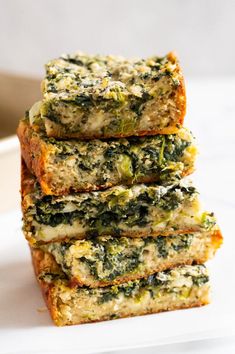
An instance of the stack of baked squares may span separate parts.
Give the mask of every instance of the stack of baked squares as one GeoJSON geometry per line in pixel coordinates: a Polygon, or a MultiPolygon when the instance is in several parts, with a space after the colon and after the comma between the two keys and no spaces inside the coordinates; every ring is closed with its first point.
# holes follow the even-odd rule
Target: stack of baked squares
{"type": "Polygon", "coordinates": [[[204,263],[215,254],[222,241],[222,237],[213,214],[203,211],[200,205],[198,193],[187,176],[193,172],[197,150],[191,132],[183,126],[186,104],[184,82],[177,58],[171,53],[164,57],[131,60],[110,56],[89,56],[77,53],[48,62],[46,66],[46,76],[42,84],[43,99],[32,107],[19,123],[18,134],[21,145],[22,163],[22,192],[23,229],[30,246],[35,272],[54,322],[58,325],[69,325],[199,306],[209,303],[209,276],[204,263]]]}

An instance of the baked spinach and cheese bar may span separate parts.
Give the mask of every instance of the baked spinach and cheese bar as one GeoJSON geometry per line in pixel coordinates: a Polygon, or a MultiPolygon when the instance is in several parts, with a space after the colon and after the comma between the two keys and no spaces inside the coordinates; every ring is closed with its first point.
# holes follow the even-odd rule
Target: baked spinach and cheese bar
{"type": "Polygon", "coordinates": [[[18,129],[18,134],[21,145],[21,153],[29,169],[37,178],[44,194],[51,194],[56,195],[67,194],[73,191],[85,191],[102,189],[120,184],[146,183],[158,181],[160,183],[166,183],[170,180],[178,179],[191,173],[194,169],[195,158],[197,151],[194,140],[191,134],[187,129],[183,128],[176,134],[172,135],[159,135],[135,138],[135,137],[104,141],[99,139],[88,141],[69,140],[63,141],[55,140],[33,130],[28,123],[27,118],[20,122],[18,129]]]}
{"type": "Polygon", "coordinates": [[[42,84],[43,101],[34,105],[30,111],[30,120],[33,127],[43,126],[48,136],[67,138],[74,137],[84,139],[119,137],[175,133],[182,124],[184,119],[186,103],[184,80],[178,61],[175,55],[171,53],[163,57],[153,57],[146,59],[137,59],[129,60],[121,57],[107,56],[92,56],[76,53],[72,55],[64,55],[57,59],[50,61],[46,66],[46,76],[42,84]]]}
{"type": "Polygon", "coordinates": [[[23,164],[22,173],[22,205],[24,224],[24,231],[27,239],[33,242],[48,242],[65,239],[75,238],[79,239],[104,235],[136,237],[176,234],[204,230],[216,222],[213,215],[202,211],[199,201],[198,193],[189,180],[184,179],[172,185],[166,186],[160,186],[156,184],[140,184],[129,187],[125,186],[118,186],[102,191],[72,194],[65,196],[44,196],[34,176],[29,175],[23,164]]]}
{"type": "Polygon", "coordinates": [[[135,238],[103,236],[87,240],[72,240],[68,242],[55,242],[44,245],[39,248],[52,255],[57,263],[70,280],[71,286],[78,285],[83,285],[91,287],[98,287],[123,283],[128,281],[146,277],[156,272],[162,271],[179,265],[203,264],[209,259],[213,257],[216,251],[222,242],[222,236],[220,231],[216,225],[209,231],[191,233],[165,237],[166,236],[139,238],[135,238]]]}
{"type": "Polygon", "coordinates": [[[32,257],[35,270],[39,283],[52,318],[55,324],[59,326],[69,325],[108,320],[125,317],[142,315],[164,311],[173,310],[205,305],[210,302],[209,295],[210,289],[208,272],[204,265],[183,266],[162,272],[156,273],[146,278],[128,282],[118,285],[94,288],[82,287],[75,287],[71,288],[65,275],[58,269],[56,264],[50,256],[35,248],[32,252],[32,257]]]}

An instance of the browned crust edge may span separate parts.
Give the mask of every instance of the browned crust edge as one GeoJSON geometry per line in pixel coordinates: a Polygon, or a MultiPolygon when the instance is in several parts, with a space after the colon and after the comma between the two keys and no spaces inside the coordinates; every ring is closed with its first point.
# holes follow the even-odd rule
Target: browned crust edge
{"type": "Polygon", "coordinates": [[[42,189],[45,194],[53,194],[49,186],[47,181],[48,173],[45,172],[45,168],[47,157],[48,152],[45,144],[41,140],[34,132],[25,121],[21,120],[19,123],[17,130],[17,134],[20,142],[21,150],[21,154],[29,171],[35,175],[37,179],[40,184],[42,189]]]}
{"type": "Polygon", "coordinates": [[[21,188],[20,193],[21,191],[22,207],[22,212],[24,212],[27,208],[27,206],[25,202],[24,201],[24,197],[30,194],[34,191],[36,181],[34,176],[30,173],[23,158],[21,157],[21,188]]]}
{"type": "Polygon", "coordinates": [[[179,124],[182,125],[183,125],[184,121],[184,118],[186,114],[187,101],[186,97],[186,93],[185,82],[181,67],[177,56],[175,52],[169,52],[167,56],[170,61],[176,61],[177,65],[177,71],[180,75],[180,83],[178,87],[176,98],[176,104],[179,108],[180,114],[178,120],[179,118],[179,124]]]}
{"type": "MultiPolygon", "coordinates": [[[[42,270],[46,265],[44,261],[44,256],[43,252],[37,249],[34,249],[30,248],[31,254],[31,258],[35,274],[42,293],[44,299],[48,309],[55,324],[56,324],[57,312],[56,306],[56,302],[53,295],[53,288],[54,288],[53,284],[50,284],[39,280],[38,277],[40,273],[42,270]]],[[[54,270],[56,270],[58,266],[55,262],[51,262],[51,267],[55,266],[54,270]]]]}

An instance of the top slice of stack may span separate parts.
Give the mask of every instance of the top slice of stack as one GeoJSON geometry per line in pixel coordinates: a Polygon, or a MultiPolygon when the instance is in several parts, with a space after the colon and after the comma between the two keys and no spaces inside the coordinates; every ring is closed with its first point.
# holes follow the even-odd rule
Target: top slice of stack
{"type": "Polygon", "coordinates": [[[74,55],[65,55],[58,59],[50,61],[46,66],[46,77],[42,83],[43,99],[42,103],[38,103],[30,110],[30,120],[32,127],[43,126],[48,136],[59,138],[77,138],[81,139],[110,138],[147,135],[176,133],[183,122],[186,106],[184,82],[182,73],[175,55],[171,53],[164,57],[154,57],[144,60],[129,60],[122,58],[110,56],[86,56],[78,53],[74,55]]]}
{"type": "Polygon", "coordinates": [[[203,305],[209,302],[209,277],[203,263],[214,256],[222,241],[222,236],[213,214],[204,211],[201,207],[197,191],[186,176],[193,172],[197,150],[193,136],[183,125],[186,103],[183,75],[176,57],[172,52],[165,57],[131,60],[110,56],[89,56],[78,53],[73,55],[65,55],[46,64],[46,76],[42,84],[43,99],[32,107],[20,122],[18,129],[22,159],[22,182],[21,186],[24,233],[30,245],[35,271],[53,319],[57,325],[68,325],[144,314],[203,305]]]}

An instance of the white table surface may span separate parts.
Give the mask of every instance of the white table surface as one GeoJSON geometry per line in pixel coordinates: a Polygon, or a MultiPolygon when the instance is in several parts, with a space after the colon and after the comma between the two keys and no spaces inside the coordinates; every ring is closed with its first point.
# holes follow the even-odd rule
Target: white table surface
{"type": "MultiPolygon", "coordinates": [[[[230,214],[235,216],[235,188],[234,188],[235,176],[235,79],[213,78],[214,79],[187,80],[188,111],[185,120],[185,125],[190,127],[197,139],[200,151],[200,154],[198,158],[197,169],[193,177],[200,191],[202,199],[207,201],[206,209],[215,211],[219,222],[223,229],[226,243],[226,236],[231,235],[233,228],[233,220],[229,221],[222,217],[223,211],[229,208],[230,214]]],[[[0,166],[1,170],[0,179],[1,190],[0,201],[0,212],[15,209],[19,204],[19,152],[17,149],[17,144],[13,138],[10,145],[15,144],[15,148],[10,151],[7,148],[7,141],[5,145],[8,156],[2,151],[0,154],[0,166]]],[[[206,354],[235,353],[235,337],[230,336],[223,338],[190,342],[182,344],[171,344],[152,348],[123,351],[121,353],[132,354],[173,353],[191,353],[206,354]]],[[[230,274],[224,276],[234,277],[234,266],[230,274]]],[[[223,254],[223,262],[226,262],[226,255],[223,254]]],[[[234,320],[234,330],[235,328],[235,318],[234,320]]]]}

